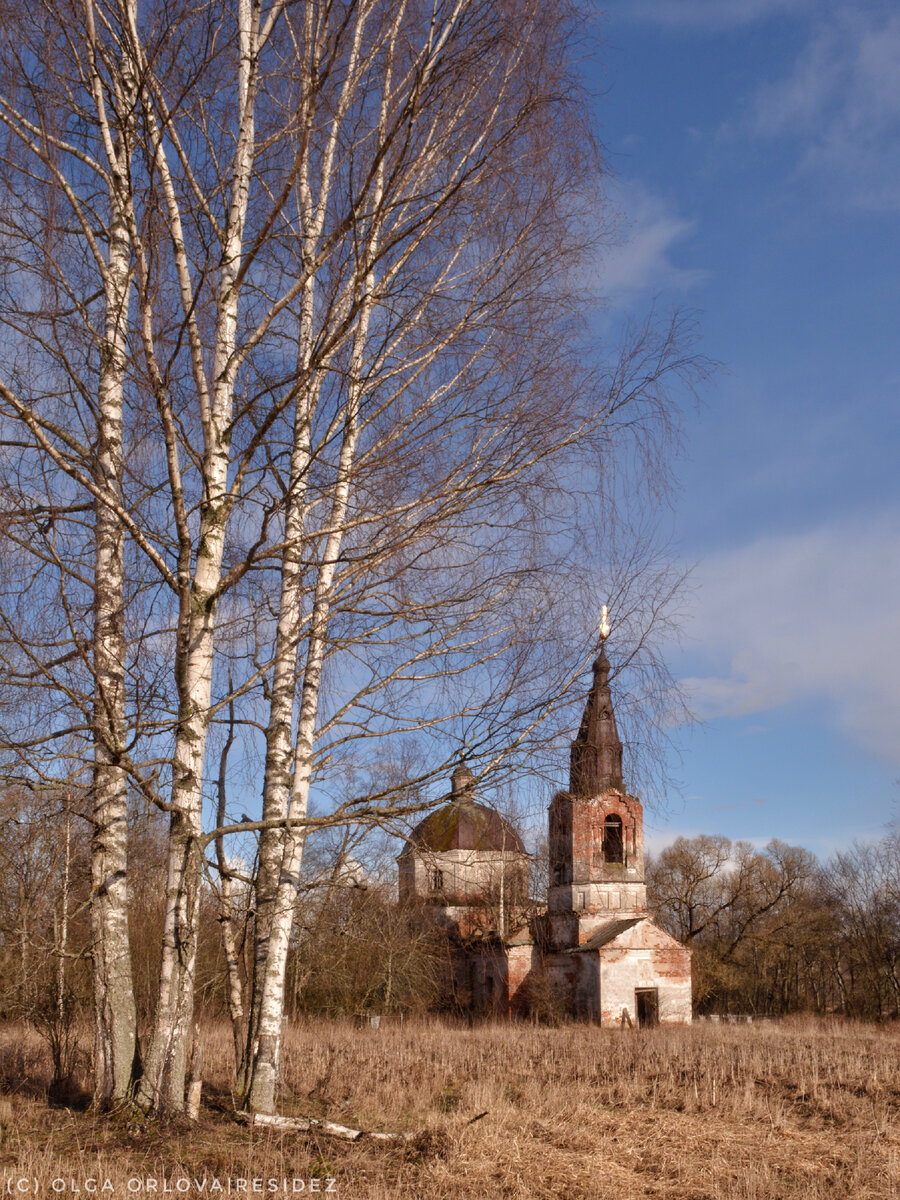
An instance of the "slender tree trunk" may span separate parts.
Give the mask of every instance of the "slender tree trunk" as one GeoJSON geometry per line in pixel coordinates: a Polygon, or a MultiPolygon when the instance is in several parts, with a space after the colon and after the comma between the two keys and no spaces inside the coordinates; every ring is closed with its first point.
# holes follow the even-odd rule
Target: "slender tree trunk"
{"type": "MultiPolygon", "coordinates": [[[[243,990],[235,925],[233,889],[233,873],[227,860],[224,837],[220,832],[215,839],[215,843],[221,890],[220,902],[221,908],[220,917],[226,972],[226,997],[232,1032],[235,1061],[235,1076],[237,1080],[243,1079],[246,1044],[243,990]]],[[[220,757],[216,827],[220,829],[226,824],[227,796],[227,768],[228,756],[234,740],[235,714],[233,700],[229,706],[228,734],[220,757]]]]}
{"type": "MultiPolygon", "coordinates": [[[[293,775],[289,818],[301,821],[306,817],[323,666],[325,659],[332,584],[341,546],[350,493],[357,439],[363,353],[366,343],[372,304],[369,291],[361,308],[354,342],[343,437],[336,485],[329,517],[329,532],[317,579],[303,679],[297,735],[293,756],[293,775]]],[[[294,826],[285,830],[278,882],[268,922],[266,956],[249,1065],[247,1107],[251,1112],[274,1113],[283,1034],[285,981],[289,943],[294,921],[306,829],[294,826]]]]}
{"type": "MultiPolygon", "coordinates": [[[[94,733],[92,875],[92,937],[95,1076],[93,1102],[98,1109],[122,1102],[131,1091],[136,1051],[136,1020],[127,914],[127,778],[119,760],[126,741],[124,593],[124,532],[119,515],[99,498],[95,501],[94,626],[94,733]]],[[[101,350],[95,478],[99,488],[119,502],[122,494],[124,381],[126,368],[131,252],[125,209],[129,185],[127,128],[106,131],[111,163],[109,248],[107,265],[105,339],[101,350]]],[[[122,64],[120,110],[124,117],[135,97],[133,75],[126,57],[122,64]]]]}
{"type": "MultiPolygon", "coordinates": [[[[194,981],[197,949],[199,900],[203,866],[202,829],[203,777],[212,680],[216,610],[228,514],[228,476],[235,373],[234,358],[240,290],[239,279],[244,231],[254,157],[254,101],[258,69],[259,5],[248,0],[239,0],[239,127],[217,296],[217,324],[212,377],[214,381],[211,410],[205,425],[203,466],[204,490],[194,572],[189,594],[183,594],[177,669],[179,716],[175,742],[165,910],[159,994],[145,1068],[138,1091],[138,1105],[162,1114],[183,1112],[194,1007],[194,981]]],[[[177,202],[170,196],[170,211],[177,210],[177,202]]]]}
{"type": "MultiPolygon", "coordinates": [[[[287,816],[290,799],[293,743],[293,719],[297,682],[297,662],[303,615],[302,541],[305,527],[306,476],[310,463],[310,419],[313,400],[310,386],[297,404],[285,528],[285,549],[282,562],[281,591],[267,738],[262,814],[263,820],[282,820],[287,816]]],[[[245,1063],[255,1054],[272,916],[284,847],[284,828],[272,827],[261,831],[259,842],[259,863],[255,885],[255,920],[253,946],[253,984],[245,1063]]],[[[308,354],[314,295],[311,280],[303,299],[303,352],[308,354]]],[[[236,1081],[236,1089],[243,1094],[247,1076],[241,1070],[236,1081]]]]}
{"type": "MultiPolygon", "coordinates": [[[[295,408],[292,455],[285,518],[285,549],[282,557],[279,606],[269,718],[267,727],[262,816],[265,821],[286,819],[291,804],[294,745],[294,710],[297,688],[298,660],[303,622],[303,541],[306,530],[307,479],[311,463],[311,428],[321,377],[312,371],[316,277],[311,271],[301,298],[297,377],[304,383],[295,408]]],[[[297,174],[305,235],[303,249],[304,266],[311,267],[317,254],[328,209],[338,144],[338,133],[352,96],[368,8],[363,4],[357,12],[346,74],[325,148],[318,178],[318,194],[313,197],[308,152],[304,154],[297,174]]],[[[270,932],[285,852],[285,829],[273,826],[260,832],[259,866],[256,879],[253,978],[246,1061],[248,1066],[256,1058],[267,968],[270,932]]],[[[305,39],[312,53],[311,71],[317,71],[325,48],[323,24],[316,36],[312,5],[306,11],[305,39]]],[[[315,113],[309,98],[305,115],[307,146],[315,113]]],[[[237,1080],[237,1089],[244,1093],[250,1080],[245,1075],[237,1080]]]]}
{"type": "MultiPolygon", "coordinates": [[[[357,442],[363,359],[374,302],[374,279],[371,268],[377,246],[379,211],[384,189],[384,163],[377,166],[372,207],[373,223],[367,234],[359,284],[359,312],[353,338],[344,429],[324,555],[317,577],[311,617],[296,739],[290,752],[284,736],[291,730],[302,613],[302,577],[299,546],[304,532],[301,479],[309,465],[308,436],[313,407],[297,411],[290,497],[296,508],[288,513],[289,535],[284,556],[280,618],[276,678],[282,678],[282,692],[274,692],[269,747],[278,751],[267,763],[266,794],[271,814],[303,820],[307,813],[313,749],[333,580],[343,536],[357,442]]],[[[294,921],[306,832],[303,827],[288,828],[266,843],[264,926],[255,946],[253,1003],[247,1061],[246,1106],[252,1112],[274,1113],[285,1016],[285,984],[289,943],[294,921]]],[[[306,172],[301,175],[305,209],[312,216],[313,248],[323,228],[340,123],[351,96],[364,33],[366,11],[359,10],[345,80],[324,159],[317,208],[313,209],[306,172]]],[[[384,76],[378,133],[379,145],[384,139],[393,69],[389,66],[384,76]]],[[[388,59],[390,64],[404,6],[396,6],[388,59]]],[[[304,317],[313,318],[313,286],[306,291],[304,317]]],[[[263,842],[261,837],[260,872],[263,876],[263,842]]]]}
{"type": "Polygon", "coordinates": [[[67,974],[66,967],[68,948],[69,901],[71,870],[71,815],[69,798],[67,795],[65,805],[64,850],[63,875],[61,894],[61,910],[59,920],[57,978],[57,1012],[61,1017],[65,1011],[67,974]]]}
{"type": "Polygon", "coordinates": [[[228,454],[225,427],[231,409],[222,405],[213,415],[210,432],[211,452],[207,456],[207,500],[202,514],[197,563],[190,598],[190,613],[181,637],[178,675],[180,706],[174,758],[161,971],[157,1005],[143,1076],[137,1093],[140,1106],[162,1114],[179,1113],[184,1110],[187,1067],[193,1021],[194,981],[197,948],[199,901],[203,867],[202,828],[203,777],[212,676],[216,594],[221,572],[225,527],[224,499],[227,481],[228,454]]]}
{"type": "Polygon", "coordinates": [[[17,883],[18,912],[20,916],[19,943],[19,982],[16,990],[20,1008],[27,1015],[31,1002],[30,957],[29,952],[28,903],[23,877],[19,876],[17,883]]]}
{"type": "MultiPolygon", "coordinates": [[[[199,901],[203,867],[202,834],[202,790],[212,670],[212,648],[214,625],[214,595],[221,564],[224,528],[207,514],[201,529],[201,547],[192,595],[183,675],[180,684],[180,717],[175,746],[160,983],[152,1033],[137,1094],[139,1106],[163,1114],[181,1113],[185,1105],[186,1076],[193,1024],[194,982],[198,936],[199,901]]],[[[219,486],[211,489],[214,498],[222,496],[225,476],[210,473],[210,482],[219,486]]]]}
{"type": "Polygon", "coordinates": [[[236,936],[234,926],[234,910],[230,876],[226,874],[222,878],[222,912],[221,919],[226,969],[226,984],[227,1002],[232,1031],[233,1047],[235,1058],[235,1077],[242,1080],[244,1073],[244,1059],[246,1048],[243,993],[236,936]]]}

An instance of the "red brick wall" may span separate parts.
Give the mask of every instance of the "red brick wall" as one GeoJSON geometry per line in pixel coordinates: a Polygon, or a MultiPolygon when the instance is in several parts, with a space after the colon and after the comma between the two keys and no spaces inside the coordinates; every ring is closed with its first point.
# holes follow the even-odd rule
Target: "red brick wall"
{"type": "Polygon", "coordinates": [[[549,813],[549,841],[551,886],[585,883],[615,882],[621,880],[632,882],[642,881],[644,877],[643,851],[643,819],[642,806],[638,798],[614,791],[609,791],[600,796],[589,799],[576,798],[566,793],[558,793],[551,803],[549,813]],[[607,863],[604,856],[604,832],[606,818],[612,815],[620,816],[623,825],[624,863],[607,863]]]}

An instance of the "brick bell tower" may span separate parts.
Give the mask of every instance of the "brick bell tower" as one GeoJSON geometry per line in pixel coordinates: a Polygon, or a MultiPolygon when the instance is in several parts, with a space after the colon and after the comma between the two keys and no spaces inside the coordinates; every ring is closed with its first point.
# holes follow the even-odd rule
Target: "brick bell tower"
{"type": "Polygon", "coordinates": [[[593,681],[578,734],[571,747],[569,791],[556,794],[549,808],[550,883],[548,905],[551,939],[558,950],[586,943],[597,928],[611,920],[647,916],[643,852],[643,818],[641,801],[625,792],[622,776],[623,747],[618,735],[609,685],[610,665],[605,653],[605,609],[600,652],[593,665],[593,681]]]}

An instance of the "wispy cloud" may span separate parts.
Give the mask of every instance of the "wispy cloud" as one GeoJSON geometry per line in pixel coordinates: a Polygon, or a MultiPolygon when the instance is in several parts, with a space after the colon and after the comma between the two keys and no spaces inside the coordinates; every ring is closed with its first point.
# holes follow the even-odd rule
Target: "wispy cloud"
{"type": "Polygon", "coordinates": [[[811,37],[785,76],[762,85],[754,95],[746,126],[755,137],[769,139],[793,139],[797,144],[797,171],[828,181],[829,192],[858,206],[876,210],[894,210],[900,205],[900,13],[883,11],[877,5],[868,10],[859,6],[843,6],[827,20],[816,22],[811,37]]]}
{"type": "MultiPolygon", "coordinates": [[[[900,208],[900,18],[895,0],[617,0],[612,9],[617,19],[637,21],[687,33],[716,34],[780,17],[796,18],[798,32],[806,32],[805,44],[781,75],[762,83],[751,97],[744,120],[724,125],[721,132],[795,143],[798,175],[815,178],[831,199],[876,211],[893,211],[900,208]]],[[[773,42],[773,60],[780,63],[781,42],[773,42]]]]}
{"type": "Polygon", "coordinates": [[[710,812],[730,812],[751,809],[755,807],[768,805],[770,801],[766,798],[760,797],[756,797],[745,802],[741,802],[711,806],[710,812]]]}
{"type": "Polygon", "coordinates": [[[811,8],[813,0],[619,0],[614,9],[617,16],[667,27],[713,30],[741,27],[772,16],[801,14],[811,8]]]}
{"type": "Polygon", "coordinates": [[[697,570],[696,607],[689,631],[710,669],[684,681],[699,715],[709,718],[758,714],[793,701],[827,702],[836,725],[860,744],[894,762],[900,762],[900,551],[900,514],[892,512],[864,523],[849,521],[799,533],[766,538],[707,559],[697,570]]]}
{"type": "Polygon", "coordinates": [[[696,227],[696,223],[680,215],[665,201],[638,182],[620,180],[611,185],[607,194],[609,209],[614,215],[614,232],[607,240],[598,258],[596,287],[615,303],[629,300],[639,293],[669,290],[685,291],[707,276],[704,271],[677,266],[671,257],[675,248],[690,238],[696,227]]]}

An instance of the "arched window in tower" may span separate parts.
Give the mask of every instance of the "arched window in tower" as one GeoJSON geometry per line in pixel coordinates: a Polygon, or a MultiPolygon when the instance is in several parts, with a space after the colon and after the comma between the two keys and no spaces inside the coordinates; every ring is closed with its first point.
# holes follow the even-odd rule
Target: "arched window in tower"
{"type": "Polygon", "coordinates": [[[604,860],[608,863],[624,863],[623,821],[618,815],[612,814],[606,817],[604,824],[604,833],[603,852],[604,860]]]}

